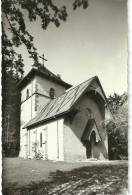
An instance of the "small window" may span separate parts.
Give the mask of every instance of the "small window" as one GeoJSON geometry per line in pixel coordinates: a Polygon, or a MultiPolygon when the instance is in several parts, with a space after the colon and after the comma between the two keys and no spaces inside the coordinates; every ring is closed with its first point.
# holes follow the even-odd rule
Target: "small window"
{"type": "Polygon", "coordinates": [[[55,89],[54,88],[50,88],[49,95],[51,99],[54,99],[55,95],[55,89]]]}
{"type": "Polygon", "coordinates": [[[40,147],[42,147],[42,133],[40,133],[40,147]]]}
{"type": "Polygon", "coordinates": [[[28,100],[29,96],[29,89],[27,89],[26,93],[26,97],[28,100]]]}

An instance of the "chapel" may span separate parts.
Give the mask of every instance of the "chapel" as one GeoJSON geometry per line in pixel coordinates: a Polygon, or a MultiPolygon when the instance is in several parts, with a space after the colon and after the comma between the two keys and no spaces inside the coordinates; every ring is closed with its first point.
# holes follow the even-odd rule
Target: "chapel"
{"type": "Polygon", "coordinates": [[[108,136],[104,126],[103,121],[112,117],[111,113],[108,106],[106,96],[98,77],[95,76],[74,87],[62,80],[60,76],[54,74],[44,66],[37,68],[33,67],[30,71],[17,86],[21,93],[21,97],[20,136],[20,151],[19,156],[25,158],[33,158],[37,155],[41,155],[42,158],[46,160],[63,161],[80,161],[92,158],[103,160],[104,159],[108,159],[108,136]]]}

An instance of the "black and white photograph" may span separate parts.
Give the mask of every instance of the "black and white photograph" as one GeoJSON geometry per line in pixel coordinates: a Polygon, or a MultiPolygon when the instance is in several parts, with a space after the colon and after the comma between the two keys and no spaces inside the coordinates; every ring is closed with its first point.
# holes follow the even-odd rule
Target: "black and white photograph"
{"type": "Polygon", "coordinates": [[[129,195],[128,178],[128,160],[129,156],[128,147],[129,143],[128,126],[128,110],[129,106],[128,101],[129,97],[128,88],[128,0],[1,0],[1,60],[2,111],[2,195],[129,195]]]}

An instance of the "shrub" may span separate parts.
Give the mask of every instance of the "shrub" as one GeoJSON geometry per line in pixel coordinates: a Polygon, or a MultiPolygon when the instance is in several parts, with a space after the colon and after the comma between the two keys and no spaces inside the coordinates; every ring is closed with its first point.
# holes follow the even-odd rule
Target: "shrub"
{"type": "Polygon", "coordinates": [[[119,160],[123,159],[127,159],[128,157],[128,102],[126,97],[126,93],[125,95],[123,94],[120,99],[120,103],[123,99],[123,103],[119,105],[121,105],[116,111],[116,113],[114,109],[113,119],[109,121],[105,121],[105,123],[106,129],[108,133],[108,137],[109,153],[109,159],[114,160],[119,159],[119,160]]]}

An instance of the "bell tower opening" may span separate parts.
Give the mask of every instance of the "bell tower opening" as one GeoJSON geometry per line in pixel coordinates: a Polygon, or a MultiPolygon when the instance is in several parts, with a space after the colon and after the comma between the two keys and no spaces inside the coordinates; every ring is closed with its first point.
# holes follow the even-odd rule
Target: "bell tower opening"
{"type": "Polygon", "coordinates": [[[54,88],[50,88],[49,93],[50,98],[53,99],[55,98],[55,89],[54,88]]]}

